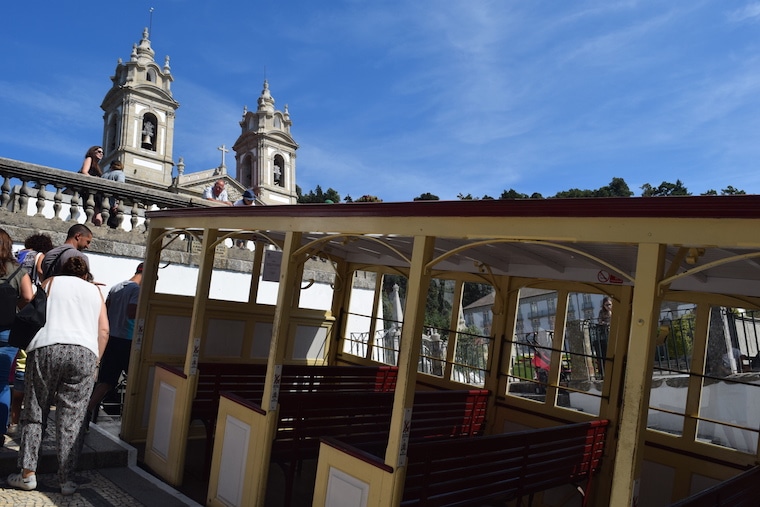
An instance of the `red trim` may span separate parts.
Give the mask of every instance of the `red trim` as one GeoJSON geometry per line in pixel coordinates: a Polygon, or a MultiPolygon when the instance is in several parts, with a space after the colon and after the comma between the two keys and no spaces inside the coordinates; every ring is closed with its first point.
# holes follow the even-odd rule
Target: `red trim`
{"type": "Polygon", "coordinates": [[[185,208],[149,212],[149,217],[245,216],[249,215],[264,216],[343,217],[547,217],[613,217],[652,218],[659,217],[682,218],[760,218],[760,195],[738,195],[734,196],[701,196],[609,198],[539,199],[505,200],[443,201],[427,201],[384,203],[318,204],[279,205],[274,206],[185,208]]]}
{"type": "Polygon", "coordinates": [[[155,363],[155,367],[160,368],[184,379],[189,378],[184,373],[182,369],[162,362],[155,363]]]}
{"type": "Polygon", "coordinates": [[[372,465],[388,473],[394,473],[394,468],[386,464],[378,457],[372,454],[359,449],[349,444],[345,443],[334,437],[324,437],[320,438],[321,442],[342,452],[343,453],[372,465]]]}

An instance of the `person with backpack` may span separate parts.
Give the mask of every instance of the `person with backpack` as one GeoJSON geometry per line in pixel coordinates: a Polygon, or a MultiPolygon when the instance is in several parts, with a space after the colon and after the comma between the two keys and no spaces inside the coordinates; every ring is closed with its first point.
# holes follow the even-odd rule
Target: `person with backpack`
{"type": "Polygon", "coordinates": [[[78,486],[74,477],[85,434],[85,420],[87,407],[95,381],[95,374],[109,338],[109,325],[107,312],[102,294],[97,286],[87,281],[89,270],[82,257],[75,256],[68,259],[61,267],[59,274],[46,280],[42,285],[48,294],[46,323],[37,333],[26,348],[27,352],[25,404],[21,414],[21,436],[17,463],[22,471],[8,475],[6,482],[11,487],[28,491],[37,489],[36,473],[39,461],[39,452],[52,404],[55,404],[56,450],[58,465],[57,475],[61,493],[66,496],[74,494],[78,486]]]}
{"type": "Polygon", "coordinates": [[[17,309],[27,304],[34,296],[31,280],[28,274],[17,262],[13,253],[13,245],[11,237],[4,229],[0,229],[0,430],[2,430],[3,444],[9,421],[11,398],[11,389],[9,379],[13,364],[19,348],[9,346],[8,341],[11,327],[14,321],[17,309]]]}
{"type": "MultiPolygon", "coordinates": [[[[27,237],[24,242],[24,249],[20,250],[16,255],[18,261],[30,276],[34,291],[42,273],[41,262],[45,254],[53,248],[52,238],[47,234],[37,233],[27,237]]],[[[15,363],[15,374],[11,394],[10,423],[6,433],[13,436],[17,431],[21,409],[23,404],[26,355],[25,350],[19,350],[15,363]]]]}

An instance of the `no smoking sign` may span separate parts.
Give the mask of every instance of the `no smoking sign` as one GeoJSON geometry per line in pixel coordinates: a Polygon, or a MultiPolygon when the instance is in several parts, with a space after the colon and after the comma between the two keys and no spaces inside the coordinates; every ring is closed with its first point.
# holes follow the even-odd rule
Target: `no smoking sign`
{"type": "Polygon", "coordinates": [[[615,284],[622,284],[624,280],[610,273],[605,270],[600,270],[597,275],[598,281],[602,283],[615,284]]]}

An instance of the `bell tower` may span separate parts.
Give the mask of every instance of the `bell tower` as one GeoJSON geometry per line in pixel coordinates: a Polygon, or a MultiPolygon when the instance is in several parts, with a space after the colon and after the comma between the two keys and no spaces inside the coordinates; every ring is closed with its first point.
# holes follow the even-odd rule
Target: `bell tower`
{"type": "Polygon", "coordinates": [[[129,61],[125,63],[119,58],[115,73],[111,78],[113,85],[106,95],[101,105],[104,112],[104,125],[103,146],[105,155],[101,165],[105,170],[113,159],[123,162],[127,182],[144,184],[152,188],[165,189],[172,184],[172,156],[175,114],[180,104],[173,99],[170,87],[173,80],[167,55],[162,68],[155,61],[147,27],[145,28],[140,43],[133,46],[129,61]]]}
{"type": "Polygon", "coordinates": [[[270,94],[268,82],[265,80],[256,111],[249,111],[245,107],[240,125],[243,132],[233,146],[236,164],[236,180],[246,188],[258,187],[260,200],[267,204],[293,204],[297,202],[295,165],[297,145],[290,133],[291,122],[287,104],[282,112],[274,109],[275,100],[270,94]]]}

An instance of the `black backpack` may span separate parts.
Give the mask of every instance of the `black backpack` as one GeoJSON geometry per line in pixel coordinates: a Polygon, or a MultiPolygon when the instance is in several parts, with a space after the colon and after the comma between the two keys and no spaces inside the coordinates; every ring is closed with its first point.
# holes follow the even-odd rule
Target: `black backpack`
{"type": "Polygon", "coordinates": [[[18,289],[14,287],[9,283],[23,267],[19,266],[12,274],[4,279],[0,284],[0,330],[4,330],[8,329],[13,325],[16,316],[18,300],[18,289]]]}

